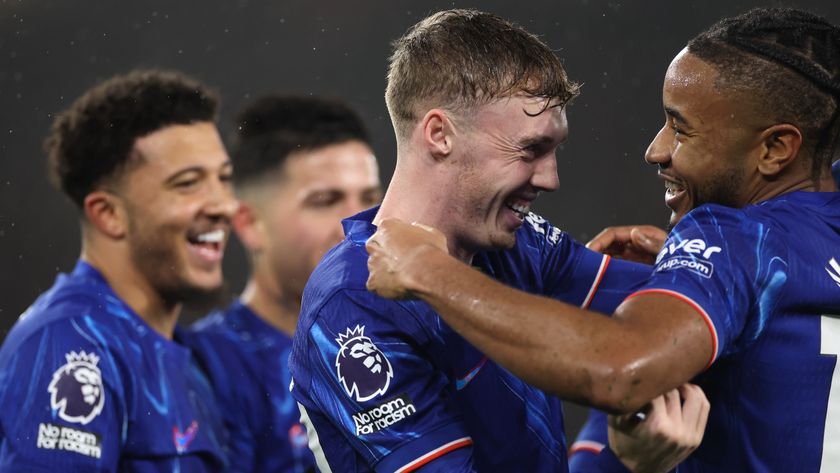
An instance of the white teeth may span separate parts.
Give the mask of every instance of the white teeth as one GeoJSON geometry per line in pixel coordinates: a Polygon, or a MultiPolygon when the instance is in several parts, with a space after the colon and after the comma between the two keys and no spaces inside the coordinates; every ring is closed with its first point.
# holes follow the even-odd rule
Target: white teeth
{"type": "Polygon", "coordinates": [[[525,218],[523,217],[530,212],[530,205],[526,204],[511,204],[509,203],[505,205],[510,209],[517,213],[521,217],[525,218]]]}
{"type": "Polygon", "coordinates": [[[206,243],[221,243],[224,239],[225,235],[225,231],[221,229],[216,230],[198,235],[199,236],[195,239],[199,242],[206,243]]]}
{"type": "Polygon", "coordinates": [[[526,205],[515,205],[514,204],[513,209],[520,213],[525,214],[529,213],[530,207],[526,205]]]}

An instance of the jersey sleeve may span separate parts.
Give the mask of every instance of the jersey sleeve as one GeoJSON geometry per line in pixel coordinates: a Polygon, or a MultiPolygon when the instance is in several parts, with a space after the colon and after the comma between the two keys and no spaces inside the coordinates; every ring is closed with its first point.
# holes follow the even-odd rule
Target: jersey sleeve
{"type": "Polygon", "coordinates": [[[628,298],[650,293],[666,294],[684,300],[701,315],[710,331],[713,347],[713,354],[709,364],[719,357],[738,351],[752,342],[759,336],[779,301],[788,278],[788,246],[778,235],[778,230],[771,226],[750,218],[742,211],[715,205],[705,205],[687,214],[671,233],[659,255],[650,279],[628,298]]]}
{"type": "Polygon", "coordinates": [[[611,314],[622,301],[645,281],[650,275],[652,268],[646,265],[614,259],[609,256],[589,250],[585,246],[538,215],[530,214],[526,219],[526,226],[521,235],[525,240],[525,248],[538,254],[539,272],[544,295],[587,309],[595,310],[602,313],[611,314]]]}
{"type": "Polygon", "coordinates": [[[116,472],[126,422],[123,387],[118,368],[119,362],[108,349],[102,333],[89,318],[81,317],[56,322],[39,330],[17,345],[14,351],[0,360],[0,409],[2,413],[2,447],[0,451],[0,471],[87,472],[116,472]]]}
{"type": "Polygon", "coordinates": [[[427,331],[418,321],[418,317],[433,313],[420,314],[412,308],[424,305],[419,302],[398,303],[382,299],[365,290],[342,290],[330,298],[320,309],[307,334],[311,343],[307,355],[309,381],[301,416],[310,434],[310,444],[320,437],[321,458],[316,450],[316,460],[332,465],[330,471],[352,471],[346,462],[349,453],[377,472],[441,471],[464,472],[473,471],[471,458],[472,440],[464,428],[452,395],[445,369],[435,364],[434,345],[441,346],[437,333],[427,331]],[[353,452],[340,451],[348,445],[352,446],[353,452]]]}
{"type": "Polygon", "coordinates": [[[570,473],[629,473],[629,469],[623,465],[610,448],[608,443],[607,420],[606,414],[595,409],[590,409],[588,417],[577,438],[570,448],[569,459],[569,467],[570,473]]]}

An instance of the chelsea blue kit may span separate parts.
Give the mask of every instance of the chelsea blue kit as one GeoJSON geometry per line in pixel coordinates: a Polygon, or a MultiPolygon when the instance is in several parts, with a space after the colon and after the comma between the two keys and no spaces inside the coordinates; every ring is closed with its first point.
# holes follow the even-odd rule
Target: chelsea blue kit
{"type": "Polygon", "coordinates": [[[9,333],[0,349],[0,472],[90,472],[217,472],[226,470],[225,436],[211,387],[188,348],[178,342],[181,333],[176,331],[175,340],[166,339],[152,329],[115,294],[100,273],[81,260],[71,274],[59,276],[53,287],[43,294],[21,317],[9,333]]]}
{"type": "MultiPolygon", "coordinates": [[[[325,256],[308,282],[291,356],[292,394],[299,404],[320,472],[563,472],[568,470],[560,400],[533,388],[501,368],[458,335],[423,301],[389,301],[367,291],[366,241],[376,230],[372,222],[377,210],[372,209],[344,221],[345,240],[325,256]]],[[[517,232],[516,246],[509,250],[478,253],[472,263],[481,271],[513,287],[604,312],[611,312],[626,295],[634,280],[640,282],[650,275],[650,267],[621,261],[589,251],[540,217],[530,214],[517,232]]]]}
{"type": "Polygon", "coordinates": [[[288,368],[288,361],[292,341],[290,337],[268,324],[243,303],[236,301],[224,311],[211,314],[193,325],[188,341],[209,377],[219,399],[220,411],[230,435],[231,472],[288,473],[304,473],[314,466],[314,459],[307,445],[307,436],[299,420],[300,412],[288,389],[291,379],[288,368]]]}
{"type": "MultiPolygon", "coordinates": [[[[636,294],[659,293],[679,298],[693,307],[706,323],[715,350],[708,369],[694,380],[705,392],[712,406],[702,445],[676,469],[680,472],[817,472],[840,471],[840,366],[836,363],[840,348],[840,193],[793,192],[741,209],[706,204],[692,211],[674,228],[660,253],[652,275],[636,294]]],[[[597,458],[593,453],[607,439],[602,414],[597,413],[581,434],[572,463],[582,467],[597,458]]]]}

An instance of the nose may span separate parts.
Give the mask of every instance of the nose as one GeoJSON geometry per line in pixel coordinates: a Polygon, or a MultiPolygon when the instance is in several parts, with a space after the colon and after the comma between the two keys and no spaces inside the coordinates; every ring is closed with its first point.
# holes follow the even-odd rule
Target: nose
{"type": "Polygon", "coordinates": [[[239,207],[239,201],[235,198],[232,186],[227,182],[217,181],[210,187],[212,187],[208,194],[208,200],[204,210],[206,214],[212,217],[224,219],[230,221],[233,217],[239,207]]]}
{"type": "Polygon", "coordinates": [[[671,144],[673,140],[672,131],[666,123],[659,131],[647,148],[645,155],[645,161],[649,164],[658,165],[662,168],[667,168],[671,160],[671,144]]]}
{"type": "Polygon", "coordinates": [[[557,171],[556,155],[552,152],[536,160],[534,173],[532,177],[532,185],[539,190],[548,192],[555,191],[559,188],[559,179],[557,171]]]}

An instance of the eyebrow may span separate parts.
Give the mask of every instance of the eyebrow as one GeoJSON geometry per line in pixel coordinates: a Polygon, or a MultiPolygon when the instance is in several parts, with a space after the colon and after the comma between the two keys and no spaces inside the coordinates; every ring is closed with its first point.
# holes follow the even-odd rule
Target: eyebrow
{"type": "Polygon", "coordinates": [[[686,119],[680,112],[676,110],[671,108],[665,107],[665,111],[667,115],[671,116],[674,120],[680,122],[688,127],[692,127],[691,122],[686,119]]]}
{"type": "Polygon", "coordinates": [[[529,137],[523,138],[519,143],[520,148],[522,149],[534,146],[545,146],[550,144],[554,141],[551,137],[543,135],[544,136],[529,137]]]}
{"type": "MultiPolygon", "coordinates": [[[[201,166],[192,166],[180,170],[176,172],[167,178],[165,182],[168,184],[173,182],[177,180],[184,175],[193,172],[201,173],[205,173],[206,169],[201,166]]],[[[232,163],[229,159],[220,165],[220,169],[228,168],[232,167],[232,163]]]]}

